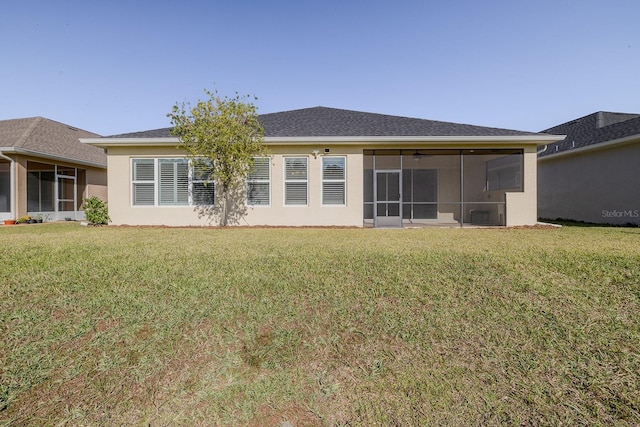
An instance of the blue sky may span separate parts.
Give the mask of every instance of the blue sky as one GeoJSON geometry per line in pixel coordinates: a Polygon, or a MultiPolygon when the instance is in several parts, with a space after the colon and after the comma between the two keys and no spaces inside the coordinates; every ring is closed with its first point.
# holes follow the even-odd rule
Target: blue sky
{"type": "Polygon", "coordinates": [[[260,114],[320,105],[324,106],[531,131],[538,131],[599,110],[640,113],[640,0],[548,0],[528,1],[521,0],[295,1],[161,1],[39,1],[5,1],[0,10],[0,119],[42,116],[104,135],[168,127],[167,114],[175,103],[206,98],[203,89],[217,89],[221,95],[255,94],[260,114]]]}

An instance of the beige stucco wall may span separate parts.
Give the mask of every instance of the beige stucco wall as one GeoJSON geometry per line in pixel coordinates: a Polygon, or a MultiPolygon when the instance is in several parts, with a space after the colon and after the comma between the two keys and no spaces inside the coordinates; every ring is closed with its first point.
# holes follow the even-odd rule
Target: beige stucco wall
{"type": "MultiPolygon", "coordinates": [[[[240,219],[231,225],[268,226],[363,226],[363,145],[318,144],[294,146],[270,146],[271,158],[271,206],[244,206],[245,211],[240,219]],[[321,197],[322,182],[321,177],[321,160],[326,148],[330,152],[325,155],[336,156],[344,155],[347,159],[347,181],[346,195],[347,201],[345,206],[322,206],[321,197]],[[308,160],[308,206],[284,206],[283,160],[284,156],[305,156],[308,160]],[[315,157],[312,153],[316,149],[321,153],[315,157]]],[[[132,206],[131,158],[175,158],[184,156],[183,152],[172,146],[110,146],[108,150],[108,196],[110,216],[114,225],[167,225],[171,226],[214,225],[219,224],[219,217],[194,206],[132,206]]],[[[508,193],[506,199],[506,225],[534,225],[537,220],[536,154],[536,144],[515,144],[508,147],[524,149],[523,192],[508,193]]],[[[438,183],[440,195],[459,189],[459,176],[448,176],[443,170],[439,174],[438,183]],[[448,185],[455,185],[455,189],[443,188],[448,185]]],[[[453,221],[457,211],[453,209],[439,214],[439,221],[453,221]]],[[[443,144],[433,148],[488,148],[487,144],[467,145],[463,147],[443,144]]],[[[425,146],[407,144],[401,148],[425,148],[425,146]]],[[[396,146],[375,146],[376,149],[399,148],[396,146]]]]}
{"type": "Polygon", "coordinates": [[[87,186],[85,192],[85,198],[96,196],[105,201],[108,201],[107,178],[107,171],[104,169],[92,168],[86,167],[85,170],[86,170],[87,186]]]}
{"type": "MultiPolygon", "coordinates": [[[[318,147],[312,146],[288,147],[271,147],[271,206],[245,206],[246,214],[233,225],[261,226],[362,226],[362,217],[363,195],[362,189],[363,173],[362,149],[354,146],[345,146],[335,147],[324,145],[318,147]],[[331,156],[345,155],[347,159],[346,171],[347,175],[346,206],[322,206],[321,191],[322,187],[321,172],[321,160],[325,148],[329,148],[331,156]],[[308,160],[308,206],[284,206],[283,158],[285,156],[305,156],[308,160]],[[314,157],[312,150],[319,150],[321,154],[314,157]]],[[[172,147],[109,147],[108,152],[108,188],[109,212],[113,224],[186,226],[191,225],[218,225],[219,217],[205,214],[196,206],[131,206],[131,159],[145,157],[182,157],[183,153],[172,147]]]]}
{"type": "Polygon", "coordinates": [[[525,147],[524,153],[523,188],[523,192],[506,192],[506,226],[534,225],[537,221],[537,154],[536,147],[525,147]]]}
{"type": "Polygon", "coordinates": [[[567,219],[594,223],[613,224],[625,224],[629,223],[640,224],[640,140],[627,144],[602,147],[555,156],[543,157],[538,162],[538,210],[540,218],[555,219],[567,219]]]}
{"type": "Polygon", "coordinates": [[[16,219],[27,214],[27,197],[26,193],[27,187],[27,181],[26,166],[27,158],[23,156],[14,156],[15,178],[15,219],[16,219]]]}

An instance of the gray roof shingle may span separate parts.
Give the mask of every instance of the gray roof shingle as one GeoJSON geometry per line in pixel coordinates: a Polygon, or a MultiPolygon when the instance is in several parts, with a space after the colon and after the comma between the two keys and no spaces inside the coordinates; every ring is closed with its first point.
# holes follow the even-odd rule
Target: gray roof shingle
{"type": "Polygon", "coordinates": [[[542,133],[553,134],[563,134],[567,136],[564,140],[548,145],[546,150],[540,153],[538,157],[542,157],[578,148],[594,145],[605,142],[636,135],[640,136],[640,114],[628,113],[620,113],[599,111],[588,115],[553,127],[542,131],[542,133]]]}
{"type": "Polygon", "coordinates": [[[41,117],[0,120],[0,147],[12,147],[46,155],[54,156],[67,159],[71,162],[76,161],[91,163],[106,166],[106,154],[102,148],[80,143],[79,138],[92,138],[99,137],[98,134],[75,128],[71,126],[41,117]]]}
{"type": "MultiPolygon", "coordinates": [[[[412,118],[323,107],[308,108],[260,115],[260,120],[264,128],[266,137],[349,137],[370,136],[374,137],[411,136],[512,136],[539,135],[535,133],[505,129],[412,118]]],[[[144,138],[171,137],[170,128],[152,130],[110,136],[107,138],[144,138]]]]}

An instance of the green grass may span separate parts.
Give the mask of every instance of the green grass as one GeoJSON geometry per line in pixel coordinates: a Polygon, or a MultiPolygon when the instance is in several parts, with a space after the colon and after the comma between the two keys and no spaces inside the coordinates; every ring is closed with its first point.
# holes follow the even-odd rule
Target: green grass
{"type": "Polygon", "coordinates": [[[186,229],[91,227],[62,223],[0,228],[0,425],[278,425],[356,426],[389,425],[640,425],[640,229],[567,227],[543,230],[513,229],[186,229]]]}

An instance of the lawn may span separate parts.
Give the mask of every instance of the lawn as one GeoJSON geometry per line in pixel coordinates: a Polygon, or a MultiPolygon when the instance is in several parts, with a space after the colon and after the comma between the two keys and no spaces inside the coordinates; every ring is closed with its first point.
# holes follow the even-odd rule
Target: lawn
{"type": "Polygon", "coordinates": [[[0,425],[207,425],[292,426],[531,425],[640,425],[640,228],[564,227],[560,229],[232,229],[85,227],[72,223],[0,227],[0,425]]]}

